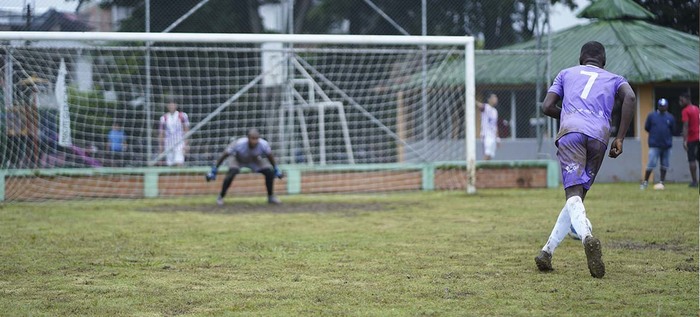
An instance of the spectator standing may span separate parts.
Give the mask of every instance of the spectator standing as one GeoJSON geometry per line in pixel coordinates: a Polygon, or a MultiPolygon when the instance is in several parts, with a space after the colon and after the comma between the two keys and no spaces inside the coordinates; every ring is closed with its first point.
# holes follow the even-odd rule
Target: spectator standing
{"type": "Polygon", "coordinates": [[[166,151],[166,164],[169,166],[183,166],[185,161],[185,155],[188,145],[184,135],[189,131],[189,120],[187,114],[178,110],[177,104],[171,99],[167,105],[168,112],[161,116],[160,121],[159,135],[160,151],[166,151]]]}
{"type": "Polygon", "coordinates": [[[689,164],[689,168],[692,180],[689,187],[698,187],[697,172],[697,162],[700,158],[700,111],[697,105],[690,104],[690,95],[687,93],[683,93],[679,98],[679,103],[682,108],[683,136],[683,146],[686,151],[689,164]]]}
{"type": "Polygon", "coordinates": [[[108,140],[109,160],[111,166],[124,166],[125,160],[126,159],[125,154],[127,148],[126,135],[119,122],[115,122],[112,127],[108,134],[108,140]]]}
{"type": "Polygon", "coordinates": [[[660,166],[660,177],[659,181],[653,188],[659,190],[664,189],[664,183],[667,170],[669,166],[672,143],[672,134],[675,121],[672,115],[668,113],[669,102],[666,99],[662,98],[657,101],[658,110],[653,112],[648,115],[645,124],[645,130],[649,133],[648,140],[649,151],[648,158],[648,162],[643,181],[640,186],[641,191],[648,187],[648,181],[658,161],[660,166]]]}

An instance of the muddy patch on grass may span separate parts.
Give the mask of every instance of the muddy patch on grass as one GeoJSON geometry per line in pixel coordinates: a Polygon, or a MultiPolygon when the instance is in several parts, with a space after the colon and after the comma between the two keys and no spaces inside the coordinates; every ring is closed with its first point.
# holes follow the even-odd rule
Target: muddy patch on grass
{"type": "Polygon", "coordinates": [[[689,263],[685,262],[687,263],[681,263],[677,264],[676,269],[676,270],[680,271],[689,272],[698,272],[698,266],[693,263],[689,263]]]}
{"type": "Polygon", "coordinates": [[[681,251],[688,250],[689,247],[682,245],[678,243],[672,243],[666,242],[662,243],[656,242],[651,242],[627,241],[612,241],[606,244],[607,247],[613,249],[636,250],[649,250],[672,251],[676,252],[681,251]]]}
{"type": "Polygon", "coordinates": [[[209,205],[170,205],[154,206],[141,210],[145,212],[196,212],[214,214],[230,214],[253,213],[341,213],[347,216],[353,216],[365,212],[384,212],[400,210],[404,207],[399,204],[377,203],[332,203],[322,202],[300,203],[285,203],[278,205],[273,205],[261,203],[230,202],[223,206],[209,205]]]}

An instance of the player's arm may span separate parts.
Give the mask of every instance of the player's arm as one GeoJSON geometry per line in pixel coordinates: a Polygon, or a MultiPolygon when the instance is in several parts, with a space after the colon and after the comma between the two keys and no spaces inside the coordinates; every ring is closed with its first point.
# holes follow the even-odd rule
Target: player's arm
{"type": "Polygon", "coordinates": [[[500,122],[498,114],[498,112],[496,112],[497,116],[496,114],[496,138],[497,146],[500,146],[501,139],[500,138],[500,122]]]}
{"type": "MultiPolygon", "coordinates": [[[[183,136],[187,134],[189,132],[189,128],[190,124],[189,119],[186,113],[183,113],[184,118],[183,127],[183,136]]],[[[187,151],[189,141],[188,139],[183,137],[183,144],[185,148],[185,151],[187,151]]]]}
{"type": "Polygon", "coordinates": [[[561,115],[561,108],[557,106],[561,98],[557,93],[548,92],[546,96],[542,105],[542,110],[544,114],[552,118],[559,120],[561,115]]]}
{"type": "Polygon", "coordinates": [[[688,137],[689,131],[688,133],[689,128],[688,121],[683,121],[682,135],[683,139],[683,146],[686,151],[688,150],[688,137]]]}
{"type": "Polygon", "coordinates": [[[210,172],[207,173],[205,177],[206,181],[208,182],[216,179],[217,171],[218,173],[218,167],[232,154],[227,150],[223,152],[223,153],[216,162],[214,166],[211,168],[210,172]]]}
{"type": "Polygon", "coordinates": [[[671,118],[670,122],[668,126],[669,131],[672,135],[673,133],[673,131],[675,126],[675,122],[674,118],[671,118]]]}
{"type": "Polygon", "coordinates": [[[636,103],[636,97],[634,92],[628,83],[624,83],[618,88],[617,95],[622,100],[620,124],[618,128],[617,135],[612,143],[609,155],[610,157],[615,158],[619,156],[623,151],[623,141],[634,115],[636,103]]]}
{"type": "Polygon", "coordinates": [[[478,108],[480,112],[483,112],[485,108],[485,107],[484,103],[480,102],[479,100],[475,100],[475,104],[477,108],[478,108]]]}
{"type": "Polygon", "coordinates": [[[160,151],[162,152],[164,148],[164,128],[165,130],[164,124],[165,124],[163,119],[162,116],[160,121],[159,128],[159,141],[160,151]]]}
{"type": "Polygon", "coordinates": [[[649,132],[651,128],[651,115],[652,114],[648,115],[646,120],[644,128],[645,128],[645,131],[649,132]]]}
{"type": "Polygon", "coordinates": [[[218,168],[231,154],[227,152],[229,151],[224,151],[223,153],[216,162],[214,166],[214,167],[218,169],[218,168]]]}
{"type": "Polygon", "coordinates": [[[278,166],[277,165],[273,154],[272,153],[268,153],[270,154],[267,154],[267,157],[270,162],[273,166],[274,167],[278,166]]]}
{"type": "Polygon", "coordinates": [[[266,155],[271,164],[272,164],[274,172],[275,172],[275,176],[281,179],[282,177],[283,179],[284,175],[278,168],[273,154],[270,152],[271,153],[267,153],[266,155]]]}
{"type": "Polygon", "coordinates": [[[684,150],[687,151],[687,145],[689,130],[689,119],[690,119],[688,114],[686,111],[682,111],[682,114],[681,119],[683,124],[682,129],[682,137],[684,150]]]}

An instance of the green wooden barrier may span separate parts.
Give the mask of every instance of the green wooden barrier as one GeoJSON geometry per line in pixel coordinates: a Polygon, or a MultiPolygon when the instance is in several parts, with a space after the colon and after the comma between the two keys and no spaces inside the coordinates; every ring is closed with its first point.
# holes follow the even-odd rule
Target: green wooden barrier
{"type": "MultiPolygon", "coordinates": [[[[0,171],[0,202],[5,200],[5,182],[8,177],[40,177],[63,176],[89,176],[112,175],[141,175],[143,179],[143,196],[149,198],[159,197],[158,180],[160,175],[169,174],[204,174],[209,171],[210,167],[182,167],[178,168],[158,167],[141,167],[139,168],[78,168],[32,169],[13,169],[0,171]]],[[[394,170],[412,170],[421,172],[421,189],[427,191],[434,190],[435,182],[435,170],[442,168],[466,168],[466,163],[462,161],[448,161],[444,162],[420,163],[396,163],[341,165],[314,166],[302,165],[288,165],[279,167],[287,176],[287,194],[300,194],[302,190],[302,177],[305,172],[352,172],[394,170]]],[[[513,168],[544,167],[547,171],[547,188],[555,188],[559,187],[559,174],[558,163],[553,160],[524,160],[520,161],[478,161],[476,168],[513,168]]],[[[227,168],[223,167],[218,171],[223,174],[227,173],[227,168]]]]}

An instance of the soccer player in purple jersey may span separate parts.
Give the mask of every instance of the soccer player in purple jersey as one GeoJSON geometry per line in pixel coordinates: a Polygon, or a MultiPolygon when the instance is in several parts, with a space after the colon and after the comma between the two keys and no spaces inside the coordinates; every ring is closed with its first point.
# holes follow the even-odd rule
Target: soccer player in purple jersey
{"type": "Polygon", "coordinates": [[[581,238],[587,259],[587,264],[591,275],[596,278],[602,278],[605,273],[600,240],[593,236],[587,224],[586,212],[583,201],[594,180],[604,158],[611,131],[611,115],[616,98],[622,101],[620,123],[609,153],[610,158],[616,158],[622,153],[624,138],[634,114],[636,97],[626,79],[603,69],[606,63],[605,47],[600,43],[592,41],[583,45],[580,52],[579,65],[563,70],[558,74],[548,92],[542,106],[542,110],[547,116],[560,120],[560,129],[555,143],[558,149],[557,156],[560,162],[566,197],[566,202],[546,243],[535,260],[537,266],[540,271],[552,271],[551,259],[553,252],[568,233],[572,225],[581,238]],[[561,108],[556,105],[561,100],[561,108]]]}

